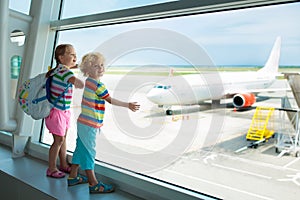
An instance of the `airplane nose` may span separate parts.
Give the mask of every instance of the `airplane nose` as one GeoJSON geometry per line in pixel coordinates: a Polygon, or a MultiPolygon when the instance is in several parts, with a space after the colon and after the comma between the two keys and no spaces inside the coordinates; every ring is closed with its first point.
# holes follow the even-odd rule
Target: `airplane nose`
{"type": "Polygon", "coordinates": [[[154,103],[158,104],[160,102],[161,98],[161,96],[156,90],[152,89],[146,94],[146,96],[147,98],[154,103]]]}
{"type": "Polygon", "coordinates": [[[178,101],[176,97],[169,89],[170,88],[152,88],[146,95],[147,98],[152,102],[159,105],[164,105],[177,104],[178,102],[178,101]]]}

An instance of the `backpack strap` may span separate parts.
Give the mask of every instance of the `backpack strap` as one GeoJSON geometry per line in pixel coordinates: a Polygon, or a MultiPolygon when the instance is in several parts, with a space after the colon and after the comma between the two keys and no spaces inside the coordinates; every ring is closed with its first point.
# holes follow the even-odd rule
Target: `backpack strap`
{"type": "Polygon", "coordinates": [[[36,104],[47,99],[47,97],[46,96],[42,96],[44,97],[33,99],[32,102],[34,104],[36,104]]]}
{"type": "Polygon", "coordinates": [[[70,83],[68,83],[67,87],[65,89],[57,98],[53,103],[53,105],[56,105],[61,97],[67,92],[69,88],[72,84],[70,83]]]}
{"type": "MultiPolygon", "coordinates": [[[[67,92],[69,88],[72,84],[70,83],[68,83],[67,87],[65,89],[57,98],[57,99],[51,104],[56,105],[60,98],[67,92]]],[[[37,98],[33,100],[32,101],[33,104],[36,104],[40,102],[48,99],[47,96],[44,96],[40,98],[37,98]]]]}

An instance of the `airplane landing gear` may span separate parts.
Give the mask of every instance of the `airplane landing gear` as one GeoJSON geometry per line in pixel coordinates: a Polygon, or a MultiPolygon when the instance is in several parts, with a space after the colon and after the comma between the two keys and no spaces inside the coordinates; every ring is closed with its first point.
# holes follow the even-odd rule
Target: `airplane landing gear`
{"type": "Polygon", "coordinates": [[[173,115],[173,113],[172,106],[168,105],[163,105],[161,106],[164,110],[166,115],[173,115]]]}

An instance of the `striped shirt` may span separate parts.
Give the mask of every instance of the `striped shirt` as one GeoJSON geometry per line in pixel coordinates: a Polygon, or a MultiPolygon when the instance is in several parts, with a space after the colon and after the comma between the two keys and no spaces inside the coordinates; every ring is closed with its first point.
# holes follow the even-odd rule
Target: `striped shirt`
{"type": "Polygon", "coordinates": [[[81,114],[79,115],[78,122],[95,128],[99,128],[103,125],[103,121],[105,110],[105,100],[109,95],[109,94],[104,84],[98,80],[93,79],[88,77],[85,82],[85,86],[82,99],[81,108],[81,114]]]}
{"type": "MultiPolygon", "coordinates": [[[[68,80],[72,77],[74,76],[73,72],[67,68],[63,65],[60,64],[54,71],[52,74],[54,74],[52,79],[50,91],[51,91],[51,102],[54,102],[63,92],[66,88],[68,84],[68,80]]],[[[67,91],[68,92],[65,92],[63,96],[62,96],[54,107],[60,110],[66,110],[70,109],[70,108],[72,97],[73,90],[71,85],[67,91]]]]}

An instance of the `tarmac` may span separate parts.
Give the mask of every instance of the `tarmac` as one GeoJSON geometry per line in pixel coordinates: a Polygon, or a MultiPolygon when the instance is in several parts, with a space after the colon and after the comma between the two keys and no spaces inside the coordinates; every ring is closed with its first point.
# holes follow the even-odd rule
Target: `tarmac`
{"type": "MultiPolygon", "coordinates": [[[[258,93],[257,101],[252,108],[236,111],[231,105],[230,100],[223,100],[221,108],[211,109],[210,102],[200,105],[173,107],[175,115],[169,116],[165,115],[164,110],[149,102],[145,96],[146,92],[162,77],[142,76],[131,76],[123,77],[116,75],[105,75],[102,80],[107,86],[112,96],[118,99],[126,101],[136,101],[141,104],[141,109],[135,113],[131,112],[127,109],[106,104],[106,111],[104,125],[101,129],[101,133],[97,139],[97,159],[168,182],[199,192],[225,199],[235,200],[272,199],[281,199],[298,200],[300,196],[300,158],[292,155],[284,155],[280,158],[275,151],[276,135],[263,143],[259,144],[257,148],[249,148],[236,154],[236,150],[248,145],[252,141],[247,141],[245,137],[249,128],[256,107],[261,106],[281,108],[281,97],[286,96],[293,100],[292,92],[284,91],[258,93]],[[125,86],[122,81],[126,82],[125,86]]],[[[80,110],[81,90],[76,90],[74,95],[73,112],[73,125],[68,134],[68,147],[71,151],[75,148],[76,130],[76,120],[80,110]]],[[[274,114],[274,122],[273,127],[276,134],[283,123],[289,123],[288,120],[280,118],[280,111],[276,110],[274,114]]],[[[286,80],[277,80],[273,86],[274,88],[287,86],[286,80]]],[[[51,144],[51,137],[45,132],[43,139],[51,144]]]]}

